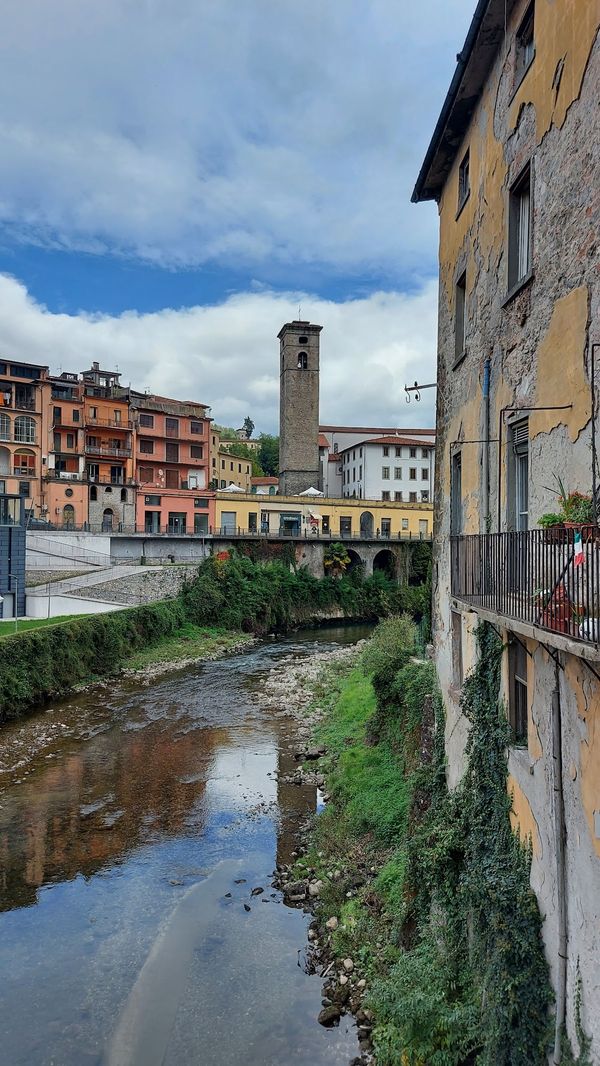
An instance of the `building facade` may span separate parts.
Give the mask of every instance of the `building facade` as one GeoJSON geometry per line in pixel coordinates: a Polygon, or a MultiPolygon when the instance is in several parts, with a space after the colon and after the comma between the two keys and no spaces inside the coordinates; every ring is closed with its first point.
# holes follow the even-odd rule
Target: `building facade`
{"type": "Polygon", "coordinates": [[[48,376],[50,390],[45,448],[47,455],[44,478],[47,509],[45,516],[53,525],[64,528],[82,528],[88,521],[88,504],[89,488],[86,468],[85,441],[84,400],[83,386],[76,373],[63,373],[58,376],[48,376]]]}
{"type": "Polygon", "coordinates": [[[291,495],[302,492],[311,487],[318,488],[320,474],[318,441],[319,407],[320,335],[322,327],[297,320],[284,325],[278,335],[280,342],[280,419],[279,474],[281,493],[291,495]]]}
{"type": "Polygon", "coordinates": [[[460,707],[461,683],[476,659],[474,630],[478,620],[490,620],[504,638],[503,696],[512,729],[508,768],[515,829],[532,843],[531,880],[544,917],[543,933],[560,1015],[565,1000],[567,1032],[577,1047],[576,1016],[579,986],[583,1027],[592,1039],[592,1062],[600,1063],[600,543],[594,530],[546,529],[546,513],[559,511],[557,495],[579,502],[581,515],[599,497],[596,452],[600,342],[600,282],[598,274],[598,234],[600,230],[600,142],[598,119],[600,88],[599,7],[588,0],[480,1],[412,198],[438,201],[440,220],[437,447],[434,571],[434,621],[436,660],[446,708],[446,748],[450,786],[462,777],[468,728],[460,707]]]}
{"type": "Polygon", "coordinates": [[[45,512],[47,505],[43,488],[42,475],[45,469],[47,421],[48,367],[21,362],[12,359],[0,358],[0,492],[25,497],[27,511],[38,517],[45,512]]]}
{"type": "Polygon", "coordinates": [[[135,525],[136,499],[133,453],[133,425],[130,418],[128,401],[119,384],[120,376],[117,372],[102,370],[95,361],[90,369],[82,372],[86,473],[88,484],[88,524],[92,531],[115,532],[135,525]]]}
{"type": "Polygon", "coordinates": [[[375,500],[416,503],[430,503],[433,498],[434,446],[425,441],[396,435],[391,435],[367,439],[343,449],[339,458],[341,465],[342,495],[375,500]]]}

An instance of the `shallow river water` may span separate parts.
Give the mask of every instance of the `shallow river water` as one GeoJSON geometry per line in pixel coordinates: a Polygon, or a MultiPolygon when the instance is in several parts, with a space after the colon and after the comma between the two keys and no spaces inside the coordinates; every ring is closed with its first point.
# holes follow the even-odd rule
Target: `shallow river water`
{"type": "Polygon", "coordinates": [[[352,643],[366,634],[358,627],[306,631],[283,640],[267,641],[230,658],[171,673],[147,686],[124,680],[60,703],[0,730],[0,1066],[334,1066],[346,1066],[358,1050],[351,1018],[329,1031],[317,1025],[322,981],[304,971],[308,915],[285,906],[270,880],[276,862],[289,862],[298,824],[317,807],[314,786],[284,783],[298,746],[293,721],[259,706],[254,696],[267,672],[285,655],[309,656],[329,643],[352,643]]]}

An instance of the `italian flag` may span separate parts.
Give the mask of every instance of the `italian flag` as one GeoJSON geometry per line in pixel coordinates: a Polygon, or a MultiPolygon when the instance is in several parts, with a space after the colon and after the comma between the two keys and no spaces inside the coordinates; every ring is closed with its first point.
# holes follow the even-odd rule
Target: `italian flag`
{"type": "Polygon", "coordinates": [[[574,535],[574,566],[576,567],[584,564],[584,553],[583,549],[582,536],[580,531],[576,531],[574,535]]]}

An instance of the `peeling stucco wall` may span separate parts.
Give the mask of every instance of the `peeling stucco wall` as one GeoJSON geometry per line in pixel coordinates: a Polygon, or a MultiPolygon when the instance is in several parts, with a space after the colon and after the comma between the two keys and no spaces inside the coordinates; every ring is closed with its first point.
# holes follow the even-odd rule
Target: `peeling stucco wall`
{"type": "MultiPolygon", "coordinates": [[[[459,446],[462,460],[463,532],[486,533],[483,504],[484,363],[490,361],[489,438],[489,530],[508,529],[506,424],[500,465],[497,441],[502,410],[515,407],[529,415],[529,525],[534,526],[540,513],[557,510],[553,474],[559,474],[569,491],[591,492],[591,395],[589,355],[592,343],[600,341],[600,150],[598,128],[600,89],[599,3],[586,0],[535,0],[535,59],[514,92],[515,33],[528,4],[516,4],[506,34],[441,197],[437,439],[434,564],[434,628],[437,666],[446,707],[446,748],[449,784],[452,788],[462,777],[468,726],[461,714],[453,662],[450,581],[450,508],[451,454],[459,446]],[[508,300],[507,241],[509,189],[529,161],[532,173],[532,277],[508,300]],[[466,270],[466,356],[456,367],[454,327],[456,282],[466,270]],[[457,215],[459,164],[469,148],[471,194],[457,215]],[[568,409],[539,412],[524,409],[565,405],[568,409]]],[[[579,958],[583,987],[583,1021],[594,1042],[593,1061],[600,1063],[600,784],[600,682],[579,658],[559,651],[566,825],[569,951],[567,1013],[569,1033],[574,1036],[575,985],[579,958]]],[[[528,640],[528,747],[511,749],[509,765],[514,828],[533,845],[532,882],[545,917],[544,934],[552,973],[556,977],[557,941],[556,862],[553,813],[552,696],[555,685],[555,663],[537,640],[528,640]]],[[[462,651],[465,676],[474,662],[475,613],[462,611],[462,651]]],[[[507,697],[506,666],[502,686],[507,697]]]]}

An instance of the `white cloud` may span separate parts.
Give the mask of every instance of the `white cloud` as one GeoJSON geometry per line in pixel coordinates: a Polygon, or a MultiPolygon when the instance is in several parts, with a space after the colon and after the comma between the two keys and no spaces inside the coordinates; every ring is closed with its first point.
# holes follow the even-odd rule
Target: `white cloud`
{"type": "Polygon", "coordinates": [[[411,207],[408,199],[473,7],[473,0],[422,0],[418,5],[394,0],[262,0],[53,0],[24,0],[5,9],[0,47],[0,95],[4,102],[0,136],[0,219],[16,239],[96,251],[110,250],[172,266],[214,262],[238,268],[318,262],[349,273],[373,269],[394,276],[431,266],[435,249],[436,209],[411,207]]]}
{"type": "Polygon", "coordinates": [[[421,404],[406,405],[403,385],[418,379],[421,383],[435,380],[437,285],[427,281],[416,293],[379,292],[366,298],[337,303],[300,293],[250,292],[231,296],[221,304],[142,314],[127,312],[119,316],[53,313],[35,302],[18,280],[0,274],[0,355],[50,366],[52,372],[83,370],[95,359],[107,370],[118,366],[124,383],[181,399],[192,399],[211,405],[214,419],[225,424],[240,424],[246,414],[251,414],[258,431],[278,432],[279,346],[276,336],[283,323],[296,317],[300,301],[303,316],[324,326],[321,336],[321,422],[335,424],[429,426],[434,424],[435,389],[425,393],[421,404]]]}

